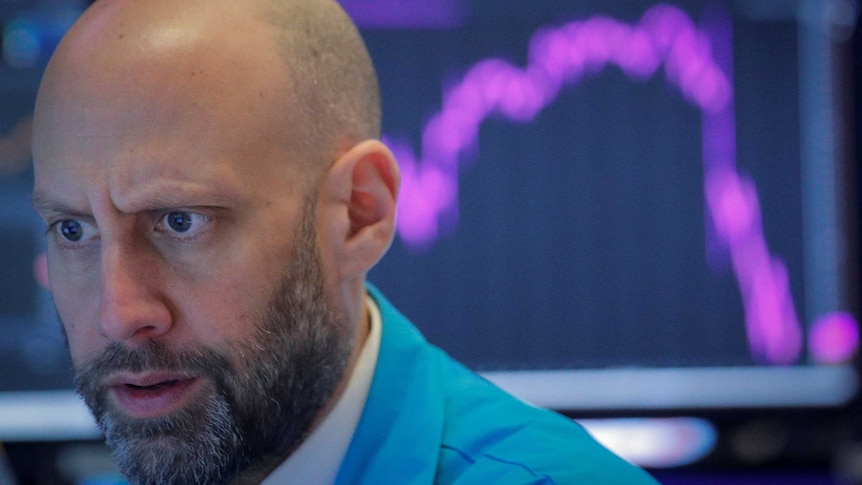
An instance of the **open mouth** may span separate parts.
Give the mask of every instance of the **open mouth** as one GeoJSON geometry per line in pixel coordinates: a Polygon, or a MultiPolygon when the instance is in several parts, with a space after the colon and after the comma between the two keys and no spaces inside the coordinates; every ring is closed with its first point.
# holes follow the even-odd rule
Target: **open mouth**
{"type": "Polygon", "coordinates": [[[186,405],[197,392],[202,380],[194,377],[188,378],[151,378],[136,378],[124,379],[109,386],[109,390],[116,405],[127,415],[138,418],[145,418],[165,416],[177,411],[186,405]]]}

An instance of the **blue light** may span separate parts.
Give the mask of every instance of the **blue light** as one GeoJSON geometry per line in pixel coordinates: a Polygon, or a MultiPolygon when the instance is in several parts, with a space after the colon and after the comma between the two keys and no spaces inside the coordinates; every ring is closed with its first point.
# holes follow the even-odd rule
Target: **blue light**
{"type": "Polygon", "coordinates": [[[3,57],[5,62],[9,65],[16,68],[28,68],[35,67],[38,61],[41,48],[40,31],[37,25],[32,22],[25,19],[16,19],[5,26],[3,36],[3,57]]]}
{"type": "Polygon", "coordinates": [[[47,62],[62,37],[81,13],[79,9],[69,8],[28,12],[21,12],[3,27],[3,61],[12,68],[23,69],[43,67],[47,62]]]}

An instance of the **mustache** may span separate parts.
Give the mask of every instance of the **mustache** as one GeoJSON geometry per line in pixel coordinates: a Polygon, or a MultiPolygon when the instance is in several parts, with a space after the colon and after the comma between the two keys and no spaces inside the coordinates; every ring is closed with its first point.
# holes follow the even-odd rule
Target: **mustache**
{"type": "Polygon", "coordinates": [[[97,357],[91,359],[76,370],[74,378],[75,387],[83,396],[97,394],[105,379],[114,374],[123,372],[138,373],[150,370],[199,374],[222,377],[230,375],[234,370],[232,364],[226,357],[211,349],[200,347],[175,351],[163,344],[151,341],[138,348],[130,348],[119,342],[110,343],[97,357]]]}

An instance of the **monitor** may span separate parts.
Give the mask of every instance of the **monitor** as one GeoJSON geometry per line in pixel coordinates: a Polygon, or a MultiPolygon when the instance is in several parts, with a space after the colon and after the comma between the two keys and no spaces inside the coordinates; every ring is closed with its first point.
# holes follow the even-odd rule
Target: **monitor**
{"type": "MultiPolygon", "coordinates": [[[[470,367],[526,401],[574,415],[597,413],[632,416],[746,409],[842,409],[855,399],[858,389],[858,286],[854,196],[848,135],[848,87],[841,54],[857,19],[854,1],[679,1],[341,0],[362,30],[379,74],[384,106],[384,138],[398,159],[402,178],[396,240],[368,278],[435,343],[470,367]]],[[[0,218],[8,230],[0,236],[0,327],[0,441],[96,437],[92,421],[70,389],[68,356],[46,285],[43,228],[29,204],[32,177],[27,149],[33,99],[47,54],[82,6],[70,1],[61,13],[13,2],[5,8],[4,60],[0,73],[0,218]]]]}

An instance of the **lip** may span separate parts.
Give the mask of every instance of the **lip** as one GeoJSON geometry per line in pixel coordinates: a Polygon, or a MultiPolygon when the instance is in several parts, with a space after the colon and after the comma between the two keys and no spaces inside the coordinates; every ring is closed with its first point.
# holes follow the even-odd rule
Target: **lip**
{"type": "Polygon", "coordinates": [[[187,404],[203,384],[203,379],[197,376],[192,376],[181,374],[152,372],[141,374],[127,374],[114,376],[106,382],[106,386],[116,405],[126,414],[135,418],[153,418],[165,416],[177,411],[187,404]]]}

